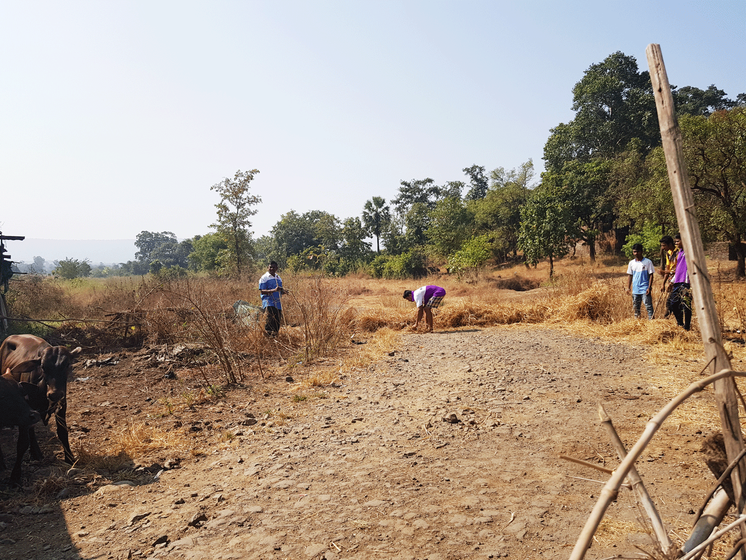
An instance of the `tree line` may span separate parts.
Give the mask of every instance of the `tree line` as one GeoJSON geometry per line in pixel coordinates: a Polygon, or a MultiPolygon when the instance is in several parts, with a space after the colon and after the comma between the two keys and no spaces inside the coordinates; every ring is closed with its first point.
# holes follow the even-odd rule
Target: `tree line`
{"type": "MultiPolygon", "coordinates": [[[[320,209],[300,214],[292,210],[281,216],[268,235],[252,238],[250,219],[261,199],[249,190],[259,171],[239,172],[210,188],[221,196],[212,232],[179,242],[173,232],[141,232],[136,238],[136,259],[117,267],[116,274],[184,274],[188,271],[239,273],[254,262],[276,260],[282,267],[343,275],[362,270],[376,277],[403,277],[424,275],[430,266],[446,266],[458,275],[477,271],[489,261],[521,260],[531,265],[548,258],[552,273],[554,261],[568,254],[579,242],[587,246],[593,262],[598,246],[611,253],[629,252],[633,243],[642,242],[649,256],[657,253],[660,236],[677,230],[649,72],[639,70],[636,59],[617,51],[601,62],[590,66],[572,89],[574,118],[551,129],[543,154],[545,171],[537,179],[531,159],[514,169],[473,165],[462,169],[462,178],[439,185],[430,178],[402,180],[396,196],[389,201],[377,195],[366,201],[359,216],[342,219],[320,209]]],[[[713,84],[706,89],[672,86],[690,180],[705,241],[728,241],[737,253],[739,277],[746,274],[746,93],[731,99],[713,84]]]]}

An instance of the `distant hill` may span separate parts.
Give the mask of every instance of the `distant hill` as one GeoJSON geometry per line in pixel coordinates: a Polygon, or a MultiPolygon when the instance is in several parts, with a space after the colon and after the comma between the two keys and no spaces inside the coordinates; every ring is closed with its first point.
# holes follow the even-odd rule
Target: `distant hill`
{"type": "Polygon", "coordinates": [[[49,263],[70,258],[80,260],[88,260],[93,266],[101,263],[109,265],[135,260],[137,249],[134,244],[134,239],[124,240],[75,240],[39,239],[27,238],[23,241],[6,241],[6,248],[13,261],[19,262],[32,263],[35,256],[39,256],[49,263]]]}

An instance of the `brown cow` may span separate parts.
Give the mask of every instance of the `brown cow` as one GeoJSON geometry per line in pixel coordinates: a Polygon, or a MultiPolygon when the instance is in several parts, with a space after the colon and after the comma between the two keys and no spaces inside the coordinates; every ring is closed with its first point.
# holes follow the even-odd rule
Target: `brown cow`
{"type": "MultiPolygon", "coordinates": [[[[71,351],[62,346],[52,346],[41,338],[31,335],[11,335],[5,339],[0,347],[0,372],[10,375],[23,386],[31,408],[39,412],[45,425],[54,412],[58,438],[63,445],[65,461],[71,464],[75,461],[70,448],[66,421],[66,390],[67,378],[72,372],[72,367],[75,355],[81,352],[81,347],[71,351]]],[[[38,460],[43,458],[32,427],[29,432],[32,457],[38,460]]]]}
{"type": "MultiPolygon", "coordinates": [[[[4,426],[9,427],[18,426],[17,450],[16,459],[10,478],[11,483],[21,485],[21,465],[24,455],[30,444],[29,430],[31,425],[41,420],[39,413],[31,409],[26,399],[21,385],[9,376],[0,376],[0,427],[4,426]]],[[[0,451],[0,469],[6,469],[1,449],[0,451]]]]}

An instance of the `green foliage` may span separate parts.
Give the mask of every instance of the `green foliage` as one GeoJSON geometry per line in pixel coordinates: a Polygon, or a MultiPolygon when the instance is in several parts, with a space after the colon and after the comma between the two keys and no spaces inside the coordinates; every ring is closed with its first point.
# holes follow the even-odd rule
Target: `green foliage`
{"type": "Polygon", "coordinates": [[[698,204],[698,212],[706,223],[737,248],[738,261],[737,274],[742,277],[746,275],[746,252],[742,243],[746,238],[746,107],[739,107],[726,111],[718,111],[709,116],[683,116],[680,120],[684,157],[686,161],[690,183],[698,204]]]}
{"type": "Polygon", "coordinates": [[[424,277],[427,273],[425,254],[418,250],[411,250],[397,255],[379,255],[375,257],[369,266],[370,274],[376,278],[396,279],[415,278],[424,277]]]}
{"type": "Polygon", "coordinates": [[[433,179],[427,178],[422,180],[400,181],[399,195],[393,199],[393,203],[399,215],[405,216],[415,204],[423,205],[428,209],[433,208],[440,192],[439,187],[435,186],[433,179]]]}
{"type": "Polygon", "coordinates": [[[261,202],[261,198],[249,192],[251,182],[259,171],[256,169],[245,172],[237,171],[232,179],[227,178],[211,187],[211,190],[216,191],[222,199],[215,206],[217,210],[217,222],[211,225],[225,240],[235,270],[239,273],[250,260],[252,249],[251,245],[250,218],[258,212],[254,207],[261,202]]]}
{"type": "Polygon", "coordinates": [[[643,255],[655,262],[658,260],[661,245],[660,240],[663,235],[663,228],[648,221],[640,233],[635,233],[628,235],[622,248],[623,253],[628,259],[633,259],[632,248],[634,244],[639,243],[643,245],[643,255]]]}
{"type": "Polygon", "coordinates": [[[550,279],[553,275],[553,268],[554,260],[566,255],[569,251],[569,226],[571,219],[565,199],[561,194],[552,189],[543,186],[536,189],[531,197],[521,210],[521,230],[519,236],[518,244],[524,253],[524,257],[529,264],[537,264],[542,258],[548,258],[550,262],[550,279]]]}
{"type": "Polygon", "coordinates": [[[258,245],[265,260],[275,260],[282,266],[290,266],[290,257],[296,256],[293,266],[298,266],[300,262],[297,257],[304,254],[306,258],[316,255],[336,253],[342,242],[342,230],[338,219],[333,215],[323,211],[310,211],[300,215],[292,210],[282,216],[272,229],[271,236],[260,238],[258,245]]]}
{"type": "Polygon", "coordinates": [[[135,255],[138,262],[148,264],[152,261],[151,254],[162,245],[169,243],[177,244],[177,239],[174,233],[166,231],[158,233],[158,232],[141,231],[137,236],[134,244],[138,249],[135,255]]]}
{"type": "Polygon", "coordinates": [[[58,262],[53,272],[56,275],[62,278],[70,280],[77,278],[81,278],[89,276],[91,269],[90,263],[86,260],[81,260],[68,258],[58,262]]]}
{"type": "Polygon", "coordinates": [[[474,217],[473,213],[464,202],[456,198],[446,198],[440,200],[429,215],[429,226],[426,232],[426,238],[435,255],[444,258],[451,254],[460,248],[464,240],[468,238],[473,229],[474,217]]]}
{"type": "Polygon", "coordinates": [[[493,238],[491,245],[493,256],[500,262],[506,260],[511,252],[516,256],[518,249],[518,238],[520,230],[520,210],[530,196],[533,176],[533,163],[530,159],[518,168],[507,171],[501,167],[495,169],[490,174],[492,182],[489,190],[483,199],[469,202],[469,208],[474,214],[474,223],[476,231],[486,233],[491,233],[493,238]]]}
{"type": "Polygon", "coordinates": [[[489,259],[492,253],[492,234],[484,234],[472,238],[465,242],[461,248],[448,258],[448,266],[449,272],[457,274],[459,279],[468,274],[476,277],[489,259]]]}
{"type": "Polygon", "coordinates": [[[196,236],[192,241],[192,250],[188,257],[189,267],[195,271],[220,271],[225,260],[224,256],[227,252],[228,246],[223,236],[217,233],[209,233],[202,236],[196,236]]]}
{"type": "Polygon", "coordinates": [[[485,174],[485,166],[472,165],[471,167],[465,168],[462,170],[470,179],[471,188],[467,193],[465,198],[468,200],[480,200],[486,196],[488,189],[488,180],[485,174]]]}
{"type": "Polygon", "coordinates": [[[615,158],[611,163],[609,195],[613,197],[617,216],[617,226],[629,226],[633,232],[639,232],[649,222],[662,227],[665,232],[675,231],[677,224],[670,185],[668,178],[664,153],[662,147],[654,148],[647,157],[632,142],[629,149],[615,158]]]}
{"type": "Polygon", "coordinates": [[[376,252],[380,254],[380,239],[384,232],[389,226],[391,219],[390,210],[386,203],[385,198],[375,196],[365,203],[362,217],[367,233],[376,238],[376,252]]]}
{"type": "Polygon", "coordinates": [[[567,225],[567,234],[576,240],[583,240],[589,248],[591,261],[595,261],[595,242],[599,232],[604,224],[611,224],[613,220],[613,201],[608,192],[610,163],[597,157],[586,162],[578,160],[567,162],[559,172],[546,172],[543,176],[544,184],[562,200],[569,221],[567,225]]]}
{"type": "Polygon", "coordinates": [[[145,274],[154,270],[159,270],[164,267],[168,268],[173,266],[188,267],[188,258],[193,249],[191,239],[178,242],[176,236],[171,232],[156,232],[142,231],[136,237],[135,245],[138,249],[136,256],[137,262],[124,266],[120,272],[127,274],[145,274]]]}
{"type": "Polygon", "coordinates": [[[737,102],[727,98],[725,92],[717,88],[712,84],[705,91],[698,88],[689,86],[676,89],[672,92],[674,99],[677,115],[705,116],[709,116],[714,112],[723,110],[727,110],[736,106],[737,102]]]}
{"type": "Polygon", "coordinates": [[[371,250],[369,243],[365,241],[367,232],[360,219],[358,217],[345,219],[341,232],[343,242],[340,251],[341,256],[346,260],[352,262],[364,262],[369,258],[371,250]]]}

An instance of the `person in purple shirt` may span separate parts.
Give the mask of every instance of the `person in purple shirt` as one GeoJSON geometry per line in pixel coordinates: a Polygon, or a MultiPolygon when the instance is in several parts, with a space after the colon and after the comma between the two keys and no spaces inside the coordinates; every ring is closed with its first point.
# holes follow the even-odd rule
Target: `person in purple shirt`
{"type": "Polygon", "coordinates": [[[686,330],[690,330],[692,313],[692,299],[686,259],[680,234],[676,234],[675,239],[676,253],[675,270],[672,281],[672,289],[669,301],[670,308],[676,319],[678,325],[682,327],[686,330]]]}
{"type": "Polygon", "coordinates": [[[424,313],[426,318],[427,328],[426,332],[433,332],[433,318],[432,309],[440,306],[446,294],[445,288],[432,285],[428,285],[420,288],[414,291],[406,290],[404,292],[403,298],[415,302],[417,309],[417,315],[414,330],[418,330],[417,329],[424,313]]]}

